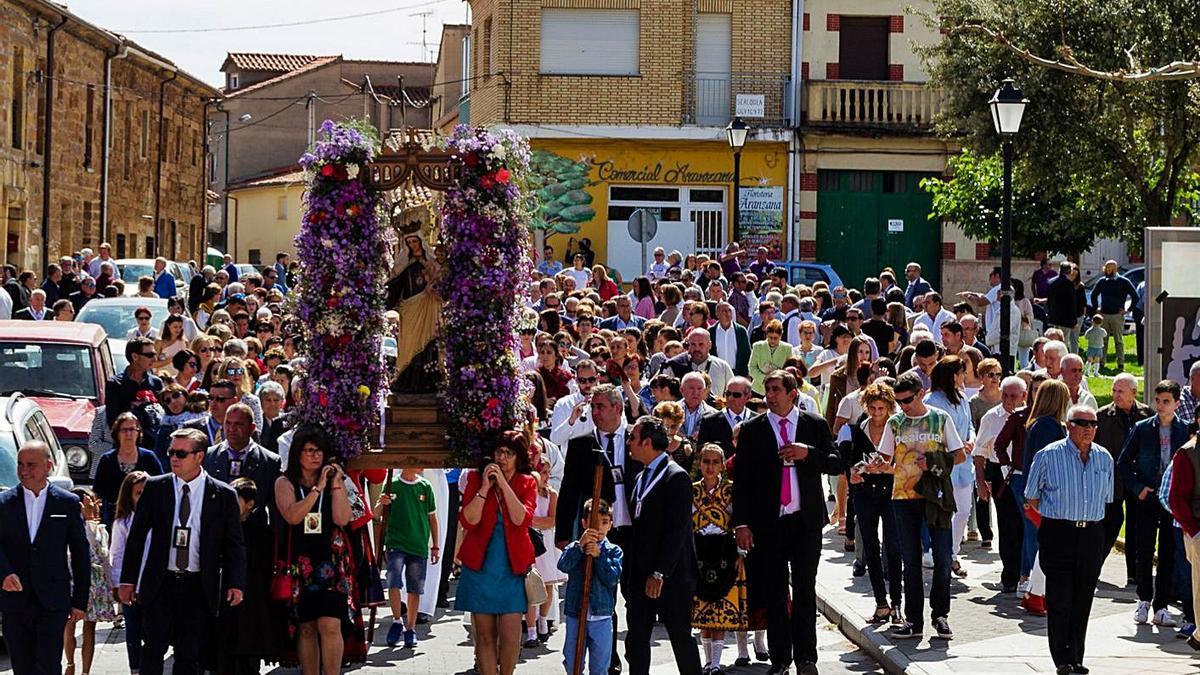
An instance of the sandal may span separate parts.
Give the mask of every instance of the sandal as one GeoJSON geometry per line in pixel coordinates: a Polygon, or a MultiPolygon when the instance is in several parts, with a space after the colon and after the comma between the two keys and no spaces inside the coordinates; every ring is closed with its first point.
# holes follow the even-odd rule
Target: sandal
{"type": "Polygon", "coordinates": [[[855,552],[855,544],[854,540],[850,539],[845,539],[843,546],[845,552],[855,552]]]}
{"type": "Polygon", "coordinates": [[[868,619],[868,624],[878,624],[887,623],[891,618],[891,611],[889,607],[885,606],[877,607],[872,617],[868,619]]]}
{"type": "Polygon", "coordinates": [[[964,578],[968,576],[967,570],[963,569],[958,559],[952,562],[951,570],[953,574],[960,578],[964,578]]]}

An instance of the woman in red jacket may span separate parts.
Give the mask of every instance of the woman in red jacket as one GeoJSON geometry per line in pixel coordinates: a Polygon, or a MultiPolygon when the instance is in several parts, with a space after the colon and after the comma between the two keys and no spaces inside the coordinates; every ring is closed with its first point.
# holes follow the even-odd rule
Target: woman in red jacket
{"type": "Polygon", "coordinates": [[[524,588],[524,577],[536,559],[529,533],[537,498],[537,481],[532,475],[527,438],[517,430],[503,433],[494,453],[494,462],[485,457],[482,471],[470,472],[459,519],[465,530],[465,537],[459,552],[462,568],[457,591],[456,609],[471,612],[477,662],[481,675],[510,674],[514,672],[521,645],[521,619],[528,606],[524,588]]]}

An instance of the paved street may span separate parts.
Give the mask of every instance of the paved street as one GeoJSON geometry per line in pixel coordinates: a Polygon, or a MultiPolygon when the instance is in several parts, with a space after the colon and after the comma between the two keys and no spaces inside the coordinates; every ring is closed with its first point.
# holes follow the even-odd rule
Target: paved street
{"type": "MultiPolygon", "coordinates": [[[[418,632],[421,642],[416,650],[390,649],[383,644],[390,621],[389,614],[385,611],[376,634],[375,646],[370,651],[368,664],[353,671],[447,675],[469,672],[473,662],[472,649],[462,622],[462,613],[444,611],[433,626],[421,626],[418,632]]],[[[830,623],[822,619],[817,633],[820,656],[819,668],[822,675],[843,675],[884,672],[872,659],[854,645],[830,623]]],[[[96,661],[91,671],[91,675],[120,675],[128,673],[122,631],[98,627],[98,641],[96,661]]],[[[546,645],[538,649],[524,650],[518,673],[538,675],[564,673],[562,662],[563,631],[556,631],[546,645]]],[[[676,672],[665,632],[659,627],[653,649],[653,674],[664,675],[676,672]]],[[[729,669],[729,673],[766,673],[767,664],[758,664],[747,668],[729,669]]],[[[723,657],[726,664],[732,663],[736,655],[736,647],[731,636],[723,657]]],[[[0,660],[0,671],[9,671],[10,667],[5,654],[0,660]]],[[[270,673],[290,673],[299,671],[277,667],[270,673]]]]}

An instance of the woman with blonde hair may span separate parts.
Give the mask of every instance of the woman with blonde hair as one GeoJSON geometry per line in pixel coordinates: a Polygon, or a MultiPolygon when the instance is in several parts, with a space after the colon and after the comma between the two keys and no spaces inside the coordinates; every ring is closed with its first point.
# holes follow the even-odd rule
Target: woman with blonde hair
{"type": "Polygon", "coordinates": [[[251,408],[256,428],[263,429],[263,414],[260,400],[254,392],[255,379],[246,361],[238,357],[225,357],[220,363],[214,374],[215,381],[226,380],[233,382],[240,396],[240,402],[245,404],[251,408]]]}
{"type": "MultiPolygon", "coordinates": [[[[1023,455],[1023,464],[1018,475],[1014,470],[1011,486],[1020,504],[1024,503],[1025,478],[1028,474],[1035,454],[1050,444],[1066,437],[1065,419],[1071,402],[1069,387],[1060,380],[1047,380],[1037,388],[1026,424],[1026,436],[1023,455]]],[[[1022,508],[1025,523],[1021,562],[1021,581],[1018,587],[1018,593],[1029,593],[1029,578],[1035,566],[1038,549],[1037,528],[1022,508]]],[[[1039,594],[1032,594],[1022,599],[1022,606],[1032,613],[1039,614],[1044,613],[1044,602],[1039,594]]]]}
{"type": "Polygon", "coordinates": [[[619,289],[616,284],[609,278],[607,270],[604,266],[598,264],[593,266],[592,271],[592,280],[590,287],[598,292],[602,301],[605,302],[611,299],[620,293],[619,289]]]}

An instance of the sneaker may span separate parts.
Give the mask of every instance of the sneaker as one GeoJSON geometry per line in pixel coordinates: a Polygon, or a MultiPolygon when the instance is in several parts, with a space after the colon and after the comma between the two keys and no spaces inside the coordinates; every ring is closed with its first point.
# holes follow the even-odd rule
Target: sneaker
{"type": "Polygon", "coordinates": [[[404,630],[403,624],[398,621],[393,621],[388,631],[386,638],[386,644],[390,647],[396,647],[400,642],[403,636],[404,630]]]}
{"type": "Polygon", "coordinates": [[[948,640],[953,638],[953,632],[950,627],[946,617],[938,617],[933,620],[933,625],[936,632],[936,637],[942,639],[948,640]]]}
{"type": "Polygon", "coordinates": [[[924,568],[930,568],[930,569],[934,567],[934,562],[933,557],[931,552],[925,552],[922,557],[922,564],[924,568]]]}
{"type": "Polygon", "coordinates": [[[1164,608],[1157,611],[1154,615],[1152,622],[1155,625],[1166,627],[1175,627],[1179,624],[1168,609],[1164,608]]]}
{"type": "Polygon", "coordinates": [[[406,630],[404,633],[404,639],[405,647],[411,649],[416,647],[418,641],[414,630],[406,630]]]}
{"type": "Polygon", "coordinates": [[[1016,588],[1016,592],[1018,596],[1023,596],[1030,591],[1031,587],[1031,583],[1028,579],[1019,581],[1016,588]]]}
{"type": "Polygon", "coordinates": [[[1184,620],[1181,624],[1176,634],[1177,639],[1183,639],[1191,637],[1195,632],[1196,626],[1194,623],[1184,620]]]}
{"type": "Polygon", "coordinates": [[[1145,624],[1149,622],[1150,606],[1149,601],[1139,601],[1135,610],[1134,619],[1136,624],[1145,624]]]}
{"type": "Polygon", "coordinates": [[[896,639],[921,639],[923,633],[922,628],[915,626],[911,622],[906,622],[902,625],[888,634],[896,639]]]}

